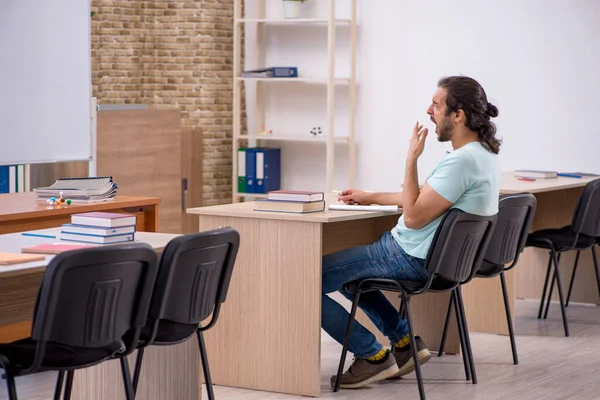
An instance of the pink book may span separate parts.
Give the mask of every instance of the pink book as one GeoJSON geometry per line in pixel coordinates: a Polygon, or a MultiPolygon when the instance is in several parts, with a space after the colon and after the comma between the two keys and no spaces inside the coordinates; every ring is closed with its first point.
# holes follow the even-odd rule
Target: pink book
{"type": "Polygon", "coordinates": [[[95,247],[93,246],[87,245],[50,243],[51,244],[42,244],[34,246],[22,248],[21,251],[23,253],[30,253],[53,254],[58,254],[62,252],[86,248],[95,247]]]}
{"type": "Polygon", "coordinates": [[[313,202],[320,201],[324,200],[324,192],[308,191],[276,190],[278,191],[272,191],[268,193],[268,200],[281,201],[309,202],[313,202]]]}
{"type": "Polygon", "coordinates": [[[136,225],[136,216],[134,215],[122,213],[98,212],[89,212],[87,213],[81,213],[72,215],[71,219],[71,223],[75,225],[80,225],[100,227],[110,227],[110,228],[136,225]]]}

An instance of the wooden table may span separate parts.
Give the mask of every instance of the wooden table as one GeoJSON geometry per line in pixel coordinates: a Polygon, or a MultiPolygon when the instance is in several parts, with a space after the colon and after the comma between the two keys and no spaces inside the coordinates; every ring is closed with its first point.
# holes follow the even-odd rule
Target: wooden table
{"type": "MultiPolygon", "coordinates": [[[[146,349],[137,397],[146,400],[162,400],[166,399],[191,400],[201,399],[201,370],[197,343],[193,338],[181,344],[163,347],[151,346],[146,349]]],[[[47,256],[45,261],[34,262],[0,267],[0,327],[18,323],[28,323],[33,315],[34,304],[46,266],[53,256],[47,256]]],[[[76,371],[73,389],[73,399],[92,400],[120,399],[125,397],[119,361],[110,361],[96,366],[76,371]]],[[[57,239],[24,236],[19,233],[0,235],[0,252],[20,252],[22,247],[46,243],[54,243],[57,239]]],[[[136,241],[148,243],[160,254],[167,243],[178,235],[156,233],[136,232],[136,241]]],[[[58,234],[59,229],[40,230],[40,233],[58,234]]],[[[132,372],[135,364],[135,352],[129,358],[132,372]]]]}
{"type": "MultiPolygon", "coordinates": [[[[585,185],[600,176],[579,178],[561,177],[549,179],[539,179],[533,182],[522,181],[515,178],[513,172],[505,172],[502,177],[501,194],[533,193],[537,200],[537,208],[532,224],[531,231],[550,228],[559,228],[570,224],[578,200],[585,185]]],[[[470,331],[502,334],[507,336],[508,330],[499,278],[475,279],[465,286],[463,292],[467,317],[470,331]]],[[[514,301],[518,298],[540,299],[548,263],[548,251],[534,248],[525,248],[516,267],[505,274],[510,305],[514,310],[514,301]]],[[[600,304],[590,250],[581,253],[577,274],[571,299],[576,302],[600,304]]],[[[560,267],[565,297],[571,276],[575,252],[566,252],[561,258],[560,267]]],[[[554,290],[554,299],[558,300],[557,290],[554,290]]]]}
{"type": "MultiPolygon", "coordinates": [[[[139,197],[117,196],[114,200],[96,203],[74,203],[69,206],[51,206],[42,201],[36,201],[36,194],[32,192],[20,193],[0,194],[0,234],[3,234],[58,227],[65,223],[70,223],[72,214],[95,211],[112,212],[122,212],[137,215],[137,231],[154,232],[158,231],[158,206],[162,199],[155,197],[139,197]]],[[[30,329],[31,321],[27,321],[8,326],[4,324],[0,329],[0,341],[9,342],[28,334],[30,329]]]]}
{"type": "MultiPolygon", "coordinates": [[[[189,213],[198,214],[200,231],[229,225],[240,231],[241,243],[228,297],[217,325],[206,336],[214,384],[311,396],[320,396],[321,259],[323,255],[342,249],[374,242],[380,234],[397,224],[399,213],[325,211],[321,213],[297,214],[252,211],[253,202],[187,209],[189,213]],[[230,365],[233,358],[237,360],[235,366],[230,365]]],[[[511,171],[503,174],[501,194],[529,192],[535,194],[538,203],[532,229],[563,226],[569,223],[579,195],[584,185],[595,178],[560,178],[528,182],[517,180],[511,171]]],[[[470,332],[508,334],[499,278],[491,279],[475,279],[462,288],[470,332]]],[[[526,248],[516,268],[506,274],[510,303],[513,308],[515,298],[529,297],[539,298],[547,265],[547,252],[526,248]]],[[[415,297],[411,303],[416,331],[433,351],[438,347],[449,298],[448,294],[428,294],[415,297]]],[[[590,258],[583,254],[580,258],[581,267],[572,298],[576,301],[599,302],[590,258]]],[[[459,343],[454,319],[452,319],[446,349],[447,353],[459,353],[459,343]]],[[[384,343],[388,342],[359,309],[357,318],[384,343]]],[[[398,305],[397,294],[388,293],[388,298],[398,305]]],[[[562,268],[566,283],[571,268],[562,268]]]]}
{"type": "MultiPolygon", "coordinates": [[[[396,226],[400,213],[392,213],[353,211],[329,211],[307,214],[297,214],[253,211],[253,202],[187,209],[189,213],[199,214],[199,231],[229,226],[239,231],[241,238],[240,247],[227,298],[215,327],[205,333],[213,383],[220,385],[312,396],[320,396],[321,302],[322,255],[343,249],[373,243],[382,233],[396,226]]],[[[415,297],[411,304],[416,331],[432,348],[436,348],[440,340],[449,297],[449,294],[429,294],[415,297]]],[[[459,344],[456,326],[452,320],[447,343],[448,352],[458,352],[459,344]]],[[[360,309],[357,317],[371,331],[378,332],[360,309]]],[[[397,307],[399,303],[398,294],[389,294],[389,298],[397,307]]],[[[379,332],[381,343],[390,343],[379,332]]],[[[328,202],[336,200],[327,197],[328,202]]]]}
{"type": "Polygon", "coordinates": [[[36,201],[36,194],[32,192],[20,193],[0,194],[0,234],[19,232],[36,229],[41,229],[57,227],[65,223],[69,223],[72,214],[95,211],[131,213],[137,215],[137,231],[158,232],[158,206],[161,201],[158,197],[143,197],[117,196],[114,200],[96,203],[74,203],[69,206],[51,206],[42,201],[36,201]]]}

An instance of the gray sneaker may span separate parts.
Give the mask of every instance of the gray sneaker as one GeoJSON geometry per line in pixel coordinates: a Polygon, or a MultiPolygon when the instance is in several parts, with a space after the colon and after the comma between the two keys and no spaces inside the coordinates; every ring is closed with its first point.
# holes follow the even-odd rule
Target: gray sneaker
{"type": "MultiPolygon", "coordinates": [[[[387,379],[397,374],[399,370],[396,360],[388,350],[385,357],[380,360],[374,362],[363,359],[355,358],[352,364],[346,372],[341,377],[340,387],[350,389],[359,388],[374,382],[387,379]]],[[[336,377],[334,374],[330,381],[332,387],[335,386],[336,377]]]]}
{"type": "MultiPolygon", "coordinates": [[[[393,346],[392,353],[397,363],[399,370],[392,378],[399,378],[414,371],[415,366],[410,345],[408,345],[403,348],[399,349],[393,346]]],[[[426,347],[422,339],[418,336],[415,337],[417,348],[417,354],[420,366],[424,364],[431,359],[431,353],[426,347]]]]}

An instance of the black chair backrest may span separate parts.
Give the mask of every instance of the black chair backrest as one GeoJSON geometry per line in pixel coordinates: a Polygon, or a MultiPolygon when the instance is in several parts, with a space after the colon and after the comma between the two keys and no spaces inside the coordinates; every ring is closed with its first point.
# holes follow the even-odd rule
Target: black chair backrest
{"type": "Polygon", "coordinates": [[[484,256],[484,260],[490,263],[503,267],[507,264],[517,260],[519,254],[523,251],[530,229],[536,209],[537,201],[534,195],[527,193],[520,194],[500,195],[498,215],[491,241],[484,256]]]}
{"type": "Polygon", "coordinates": [[[467,213],[455,207],[445,213],[436,231],[426,259],[426,267],[433,277],[440,277],[444,280],[457,285],[468,281],[472,279],[480,265],[492,235],[497,215],[487,216],[479,216],[467,213]]]}
{"type": "Polygon", "coordinates": [[[572,229],[574,233],[587,235],[593,237],[600,237],[600,179],[596,179],[586,184],[584,190],[579,198],[577,206],[573,216],[572,225],[572,229]]]}
{"type": "Polygon", "coordinates": [[[126,351],[130,352],[135,349],[141,330],[145,324],[158,268],[158,258],[156,252],[148,244],[128,243],[82,249],[62,253],[55,256],[48,265],[39,291],[35,309],[31,336],[37,343],[36,362],[42,361],[46,343],[50,342],[78,348],[99,348],[122,341],[126,351]]]}
{"type": "Polygon", "coordinates": [[[224,228],[179,236],[168,243],[161,257],[158,275],[148,317],[156,323],[163,319],[182,324],[198,324],[215,312],[226,299],[233,268],[239,247],[239,234],[234,228],[224,228]]]}

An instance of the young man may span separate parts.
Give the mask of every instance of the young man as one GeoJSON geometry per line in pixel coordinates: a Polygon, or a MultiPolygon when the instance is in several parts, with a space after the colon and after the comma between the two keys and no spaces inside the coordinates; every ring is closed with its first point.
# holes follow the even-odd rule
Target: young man
{"type": "MultiPolygon", "coordinates": [[[[340,251],[323,257],[322,326],[327,333],[342,344],[350,313],[326,294],[339,291],[351,301],[352,295],[344,290],[344,285],[355,280],[367,278],[388,278],[402,280],[426,281],[428,277],[424,262],[435,232],[444,213],[452,206],[477,215],[492,215],[498,212],[500,170],[497,158],[501,141],[495,138],[496,126],[490,119],[498,116],[498,108],[489,103],[484,89],[472,78],[461,76],[441,78],[427,113],[435,125],[438,141],[452,143],[452,151],[447,154],[429,176],[424,186],[419,190],[417,167],[417,159],[423,152],[429,130],[416,122],[412,133],[407,157],[403,193],[370,193],[354,189],[343,190],[338,199],[348,204],[389,204],[401,206],[404,211],[395,228],[385,233],[374,244],[340,251]]],[[[379,330],[388,337],[392,346],[391,352],[376,340],[375,336],[355,320],[348,349],[355,357],[353,364],[342,376],[340,386],[344,388],[357,388],[379,380],[406,375],[414,370],[406,322],[380,291],[362,294],[358,304],[379,330]]],[[[418,361],[422,364],[429,360],[431,355],[422,340],[417,337],[418,361]]],[[[330,384],[336,383],[333,375],[330,384]]]]}

